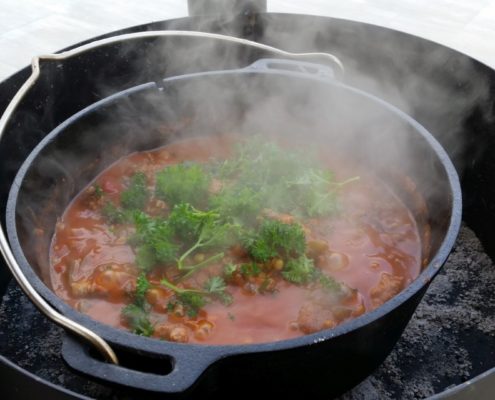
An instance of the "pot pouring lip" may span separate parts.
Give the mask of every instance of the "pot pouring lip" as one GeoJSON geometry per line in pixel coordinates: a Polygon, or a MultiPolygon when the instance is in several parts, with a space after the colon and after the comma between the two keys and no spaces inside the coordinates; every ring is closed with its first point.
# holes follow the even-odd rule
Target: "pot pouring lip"
{"type": "Polygon", "coordinates": [[[44,297],[65,315],[90,328],[112,343],[123,344],[127,347],[157,353],[192,352],[199,351],[209,354],[216,359],[231,355],[289,349],[316,344],[340,336],[369,324],[381,318],[405,302],[430,282],[439,271],[452,249],[460,227],[462,206],[461,191],[458,175],[446,152],[435,138],[421,125],[411,117],[394,106],[366,92],[320,76],[305,76],[290,71],[266,70],[254,70],[250,67],[238,70],[215,71],[176,76],[164,79],[164,83],[227,74],[276,74],[293,78],[317,80],[324,84],[335,85],[376,102],[398,116],[409,125],[428,142],[445,170],[451,190],[451,214],[446,234],[436,254],[416,279],[400,293],[378,308],[350,321],[331,329],[291,339],[266,343],[221,345],[181,344],[161,341],[157,339],[143,337],[102,324],[76,311],[62,301],[43,283],[30,266],[21,249],[17,234],[15,219],[15,211],[17,198],[23,179],[31,164],[39,152],[43,148],[68,126],[85,114],[100,106],[113,101],[129,91],[136,91],[146,87],[152,87],[154,83],[144,84],[110,96],[95,103],[72,116],[57,127],[40,142],[22,165],[15,179],[10,192],[7,205],[7,231],[16,257],[20,262],[25,273],[44,297]]]}

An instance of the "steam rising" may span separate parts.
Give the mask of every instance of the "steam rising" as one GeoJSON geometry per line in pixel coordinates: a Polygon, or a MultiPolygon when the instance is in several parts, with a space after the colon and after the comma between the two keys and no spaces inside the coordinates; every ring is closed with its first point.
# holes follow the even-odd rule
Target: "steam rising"
{"type": "MultiPolygon", "coordinates": [[[[266,134],[277,133],[313,143],[356,159],[361,164],[396,183],[397,174],[413,181],[413,189],[405,183],[397,190],[404,192],[420,191],[428,207],[429,216],[425,216],[424,202],[412,200],[409,205],[423,226],[423,238],[431,224],[434,250],[445,233],[450,208],[444,196],[448,191],[446,176],[417,133],[411,135],[411,127],[372,100],[338,87],[328,86],[316,81],[270,75],[253,80],[244,75],[161,83],[163,77],[186,73],[244,67],[257,59],[271,55],[258,50],[253,51],[243,46],[210,39],[186,38],[165,38],[147,42],[145,46],[131,42],[120,47],[118,57],[132,65],[132,73],[117,90],[113,79],[106,79],[105,69],[95,71],[93,77],[101,84],[98,90],[104,97],[139,83],[158,82],[158,88],[151,86],[142,92],[135,92],[114,105],[108,104],[98,114],[85,116],[81,122],[68,128],[59,145],[50,146],[44,153],[50,158],[36,163],[38,170],[29,173],[17,206],[17,219],[23,247],[29,261],[43,270],[48,267],[47,259],[40,260],[39,253],[47,255],[54,224],[72,197],[103,169],[118,158],[137,150],[150,149],[184,137],[195,135],[225,133],[266,134]],[[38,246],[31,246],[33,225],[43,229],[43,234],[33,236],[38,246]]],[[[460,173],[473,156],[467,149],[464,121],[488,98],[488,89],[474,65],[460,58],[451,58],[451,53],[438,46],[434,52],[405,46],[402,35],[378,34],[366,50],[359,39],[370,29],[354,23],[351,29],[336,36],[329,34],[327,20],[301,18],[288,26],[268,23],[259,41],[290,51],[329,51],[340,57],[346,68],[344,82],[389,102],[414,118],[418,118],[448,149],[460,173]],[[370,56],[357,59],[352,55],[368,51],[370,56]]]]}

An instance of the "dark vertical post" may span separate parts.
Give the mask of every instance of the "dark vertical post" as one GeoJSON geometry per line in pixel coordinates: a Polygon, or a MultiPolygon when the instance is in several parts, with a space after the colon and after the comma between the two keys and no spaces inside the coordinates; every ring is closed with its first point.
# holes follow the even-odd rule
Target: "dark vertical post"
{"type": "Polygon", "coordinates": [[[267,0],[188,0],[188,8],[190,16],[207,15],[234,15],[238,16],[241,15],[261,13],[267,11],[267,0]]]}

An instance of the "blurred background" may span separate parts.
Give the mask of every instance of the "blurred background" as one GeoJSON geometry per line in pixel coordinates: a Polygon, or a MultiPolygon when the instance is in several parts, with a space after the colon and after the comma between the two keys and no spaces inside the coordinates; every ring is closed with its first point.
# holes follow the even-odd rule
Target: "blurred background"
{"type": "MultiPolygon", "coordinates": [[[[0,81],[29,63],[34,55],[53,52],[88,38],[122,28],[154,21],[183,17],[188,14],[187,0],[42,0],[0,0],[0,81]]],[[[463,52],[491,66],[495,66],[495,0],[339,0],[267,0],[268,12],[276,12],[321,15],[354,20],[388,27],[430,39],[463,52]]]]}

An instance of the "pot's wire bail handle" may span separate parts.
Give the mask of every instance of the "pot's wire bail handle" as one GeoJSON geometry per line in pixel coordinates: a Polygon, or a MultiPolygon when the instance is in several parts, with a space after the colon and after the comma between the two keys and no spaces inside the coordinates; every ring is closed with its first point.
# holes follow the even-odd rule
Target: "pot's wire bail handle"
{"type": "MultiPolygon", "coordinates": [[[[318,60],[325,64],[329,63],[334,67],[333,72],[342,74],[344,70],[343,65],[337,57],[326,53],[293,53],[260,43],[240,38],[217,34],[203,32],[185,31],[154,31],[140,32],[114,36],[85,44],[81,46],[60,53],[43,55],[32,59],[32,73],[13,98],[0,119],[0,142],[13,115],[26,95],[37,82],[41,74],[40,62],[61,61],[81,55],[88,51],[126,41],[130,42],[149,38],[172,37],[192,37],[219,41],[262,50],[269,53],[274,57],[293,60],[306,60],[314,62],[318,60]]],[[[31,300],[49,319],[92,344],[104,357],[109,363],[118,364],[117,356],[111,347],[101,336],[77,322],[66,317],[48,303],[35,289],[23,272],[11,249],[2,225],[0,223],[0,251],[14,277],[22,289],[31,300]]]]}
{"type": "Polygon", "coordinates": [[[320,78],[329,80],[333,80],[337,79],[336,73],[334,69],[327,65],[318,64],[294,60],[280,59],[268,58],[264,58],[256,61],[244,69],[248,71],[277,72],[283,71],[287,73],[301,75],[308,77],[320,78]]]}
{"type": "Polygon", "coordinates": [[[333,70],[333,79],[342,79],[346,71],[343,62],[336,56],[334,54],[321,52],[316,52],[312,53],[289,53],[289,57],[291,61],[294,61],[317,65],[322,68],[327,68],[333,70]]]}

